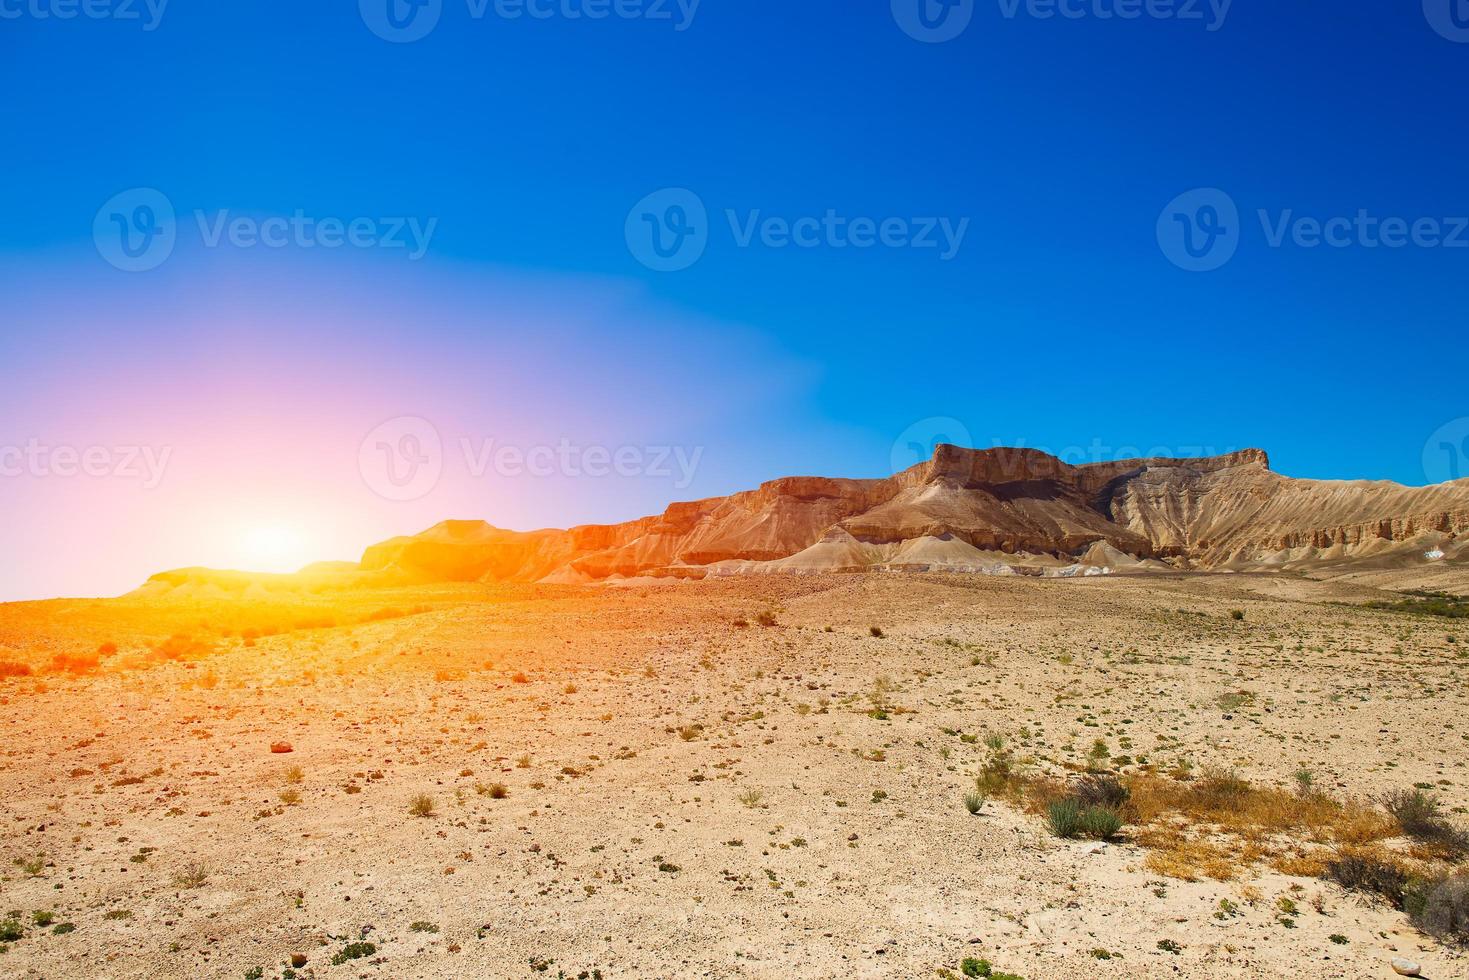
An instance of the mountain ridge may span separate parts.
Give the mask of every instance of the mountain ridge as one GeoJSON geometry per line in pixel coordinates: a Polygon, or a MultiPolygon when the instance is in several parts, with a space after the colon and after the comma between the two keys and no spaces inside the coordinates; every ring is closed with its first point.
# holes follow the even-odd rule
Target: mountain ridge
{"type": "MultiPolygon", "coordinates": [[[[736,575],[882,571],[954,572],[1064,576],[1176,570],[1244,571],[1469,562],[1469,479],[1417,489],[1383,481],[1296,480],[1273,472],[1266,451],[1251,448],[1215,457],[1154,457],[1073,465],[1039,450],[1007,448],[975,450],[942,443],[930,458],[887,478],[782,477],[730,495],[672,503],[661,513],[621,523],[511,532],[478,520],[445,520],[419,534],[394,538],[369,546],[356,566],[325,562],[299,573],[323,584],[361,585],[472,582],[591,584],[736,575]]],[[[197,569],[154,576],[145,588],[170,589],[202,581],[197,569]]]]}

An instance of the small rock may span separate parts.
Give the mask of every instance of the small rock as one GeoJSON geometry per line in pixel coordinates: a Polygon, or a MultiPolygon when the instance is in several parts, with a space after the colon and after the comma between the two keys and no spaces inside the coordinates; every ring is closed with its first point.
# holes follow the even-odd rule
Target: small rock
{"type": "Polygon", "coordinates": [[[290,753],[293,752],[293,746],[288,742],[273,742],[270,746],[271,753],[278,754],[290,753]]]}
{"type": "Polygon", "coordinates": [[[1391,960],[1391,966],[1394,972],[1402,976],[1417,977],[1421,975],[1421,968],[1419,964],[1413,961],[1400,957],[1396,957],[1391,960]]]}
{"type": "Polygon", "coordinates": [[[1094,855],[1102,853],[1108,849],[1108,844],[1104,842],[1096,842],[1086,846],[1082,849],[1081,853],[1088,855],[1094,855]]]}

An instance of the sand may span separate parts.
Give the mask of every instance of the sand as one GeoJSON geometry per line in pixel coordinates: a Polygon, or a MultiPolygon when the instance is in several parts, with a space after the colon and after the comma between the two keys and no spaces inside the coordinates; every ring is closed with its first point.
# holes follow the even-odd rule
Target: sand
{"type": "Polygon", "coordinates": [[[284,977],[291,955],[306,957],[297,977],[933,977],[973,956],[1020,977],[1390,977],[1393,955],[1419,960],[1427,977],[1469,976],[1469,958],[1416,932],[1401,915],[1322,881],[1259,868],[1239,880],[1186,882],[1148,870],[1146,849],[1126,835],[1110,844],[1054,839],[1038,817],[993,798],[974,816],[962,804],[994,734],[1046,772],[1079,765],[1100,738],[1117,766],[1231,766],[1255,781],[1286,786],[1301,768],[1343,798],[1429,784],[1449,809],[1469,805],[1469,631],[1449,621],[1353,608],[1373,587],[1269,575],[1157,575],[1058,580],[951,575],[764,576],[646,587],[451,586],[317,601],[318,622],[248,641],[237,635],[238,603],[132,600],[0,606],[0,659],[31,664],[36,674],[0,681],[0,795],[5,800],[0,911],[21,911],[27,931],[0,956],[0,974],[21,977],[284,977]],[[52,656],[117,644],[95,670],[48,671],[52,656]],[[188,633],[205,644],[163,661],[152,650],[170,633],[188,633]],[[29,925],[34,910],[51,911],[71,932],[29,925]],[[332,955],[365,940],[374,952],[333,966],[332,955]],[[881,677],[890,711],[874,718],[871,694],[881,677]],[[432,797],[431,816],[409,813],[418,795],[432,797]],[[1283,926],[1280,898],[1299,908],[1283,926]]]}

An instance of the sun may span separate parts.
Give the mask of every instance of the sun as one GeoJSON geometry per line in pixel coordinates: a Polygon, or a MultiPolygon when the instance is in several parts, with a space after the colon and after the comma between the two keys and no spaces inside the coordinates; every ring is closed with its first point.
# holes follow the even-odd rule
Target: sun
{"type": "Polygon", "coordinates": [[[298,529],[287,524],[271,522],[263,522],[247,526],[241,533],[239,549],[243,570],[251,571],[288,573],[297,571],[314,559],[309,555],[305,537],[298,529]]]}

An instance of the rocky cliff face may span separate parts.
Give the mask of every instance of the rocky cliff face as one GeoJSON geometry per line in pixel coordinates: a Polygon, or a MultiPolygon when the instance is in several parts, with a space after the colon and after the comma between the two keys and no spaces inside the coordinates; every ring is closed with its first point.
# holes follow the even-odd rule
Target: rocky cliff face
{"type": "Polygon", "coordinates": [[[482,522],[447,521],[417,536],[394,539],[369,548],[359,567],[372,575],[411,580],[597,582],[642,576],[699,578],[707,575],[887,569],[1083,573],[1105,559],[1107,572],[1135,568],[1246,568],[1412,556],[1415,549],[1427,560],[1469,560],[1469,481],[1417,489],[1388,483],[1294,480],[1271,472],[1266,454],[1256,449],[1206,459],[1143,459],[1073,466],[1039,451],[1018,449],[973,450],[940,445],[931,459],[888,479],[785,478],[731,496],[671,505],[663,514],[622,524],[529,532],[503,531],[482,522]]]}

